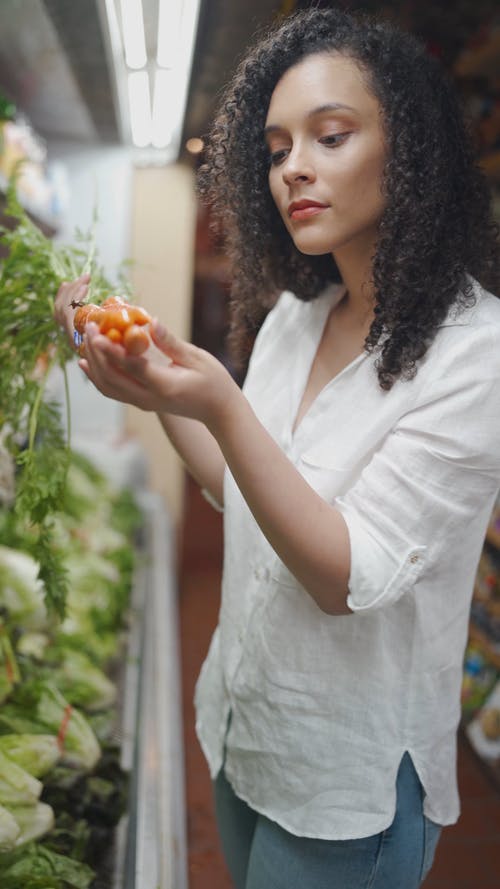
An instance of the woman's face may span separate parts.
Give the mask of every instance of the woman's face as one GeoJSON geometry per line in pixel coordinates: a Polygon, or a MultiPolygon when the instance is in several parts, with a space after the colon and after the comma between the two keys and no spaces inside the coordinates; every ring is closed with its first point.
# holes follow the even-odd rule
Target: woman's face
{"type": "Polygon", "coordinates": [[[386,150],[379,102],[367,88],[361,71],[353,60],[342,55],[325,53],[308,56],[285,73],[274,89],[267,114],[265,135],[270,155],[269,185],[274,201],[297,248],[308,256],[332,253],[339,256],[347,249],[350,255],[371,255],[376,241],[377,226],[384,207],[381,185],[386,150]]]}

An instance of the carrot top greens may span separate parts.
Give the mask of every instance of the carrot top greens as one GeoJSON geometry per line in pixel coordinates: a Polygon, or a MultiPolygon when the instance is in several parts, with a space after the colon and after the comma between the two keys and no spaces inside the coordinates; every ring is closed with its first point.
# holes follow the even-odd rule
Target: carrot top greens
{"type": "MultiPolygon", "coordinates": [[[[88,299],[98,304],[113,292],[113,288],[97,264],[94,231],[87,235],[77,233],[77,246],[58,245],[44,235],[31,220],[17,199],[14,182],[10,182],[7,192],[4,216],[12,219],[12,227],[0,225],[0,247],[4,256],[0,263],[0,440],[14,458],[16,465],[16,497],[10,524],[24,527],[34,555],[40,563],[40,576],[45,585],[47,606],[62,618],[67,590],[64,567],[51,534],[51,515],[62,506],[70,454],[69,448],[70,412],[65,366],[74,356],[66,336],[56,323],[53,314],[55,297],[61,283],[89,272],[91,277],[88,299]],[[59,405],[43,397],[49,373],[57,366],[62,370],[65,380],[68,436],[64,431],[59,405]]],[[[124,280],[120,278],[120,290],[127,289],[124,280]]]]}

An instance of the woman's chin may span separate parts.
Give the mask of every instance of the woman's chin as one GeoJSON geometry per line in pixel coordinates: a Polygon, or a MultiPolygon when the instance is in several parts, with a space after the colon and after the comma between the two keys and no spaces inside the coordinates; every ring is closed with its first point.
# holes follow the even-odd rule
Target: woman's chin
{"type": "Polygon", "coordinates": [[[308,242],[304,239],[298,238],[294,240],[295,247],[303,254],[309,256],[319,256],[327,254],[332,254],[332,245],[328,242],[323,243],[313,242],[308,242]]]}

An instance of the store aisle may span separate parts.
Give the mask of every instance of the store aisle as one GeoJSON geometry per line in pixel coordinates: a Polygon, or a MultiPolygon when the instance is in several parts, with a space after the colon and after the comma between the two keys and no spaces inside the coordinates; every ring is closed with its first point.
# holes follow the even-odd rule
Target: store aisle
{"type": "MultiPolygon", "coordinates": [[[[210,781],[206,765],[195,736],[193,702],[194,685],[217,619],[221,561],[221,518],[202,497],[196,485],[188,481],[186,487],[186,513],[179,558],[180,574],[180,618],[185,754],[189,889],[234,889],[221,856],[213,815],[210,781]]],[[[500,791],[493,787],[472,753],[461,743],[459,750],[459,782],[462,799],[462,815],[458,823],[444,832],[432,873],[425,883],[425,889],[500,889],[500,791]]]]}

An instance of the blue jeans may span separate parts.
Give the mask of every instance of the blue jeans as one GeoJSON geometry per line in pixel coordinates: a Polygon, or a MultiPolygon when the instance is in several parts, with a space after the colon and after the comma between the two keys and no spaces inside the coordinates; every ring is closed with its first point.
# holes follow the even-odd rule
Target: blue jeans
{"type": "Polygon", "coordinates": [[[216,814],[223,851],[236,889],[404,889],[418,889],[432,865],[441,827],[423,816],[423,790],[410,757],[406,752],[401,762],[397,778],[397,807],[393,824],[381,833],[364,838],[341,841],[313,839],[292,835],[272,821],[256,812],[235,795],[222,769],[214,783],[216,814]]]}

